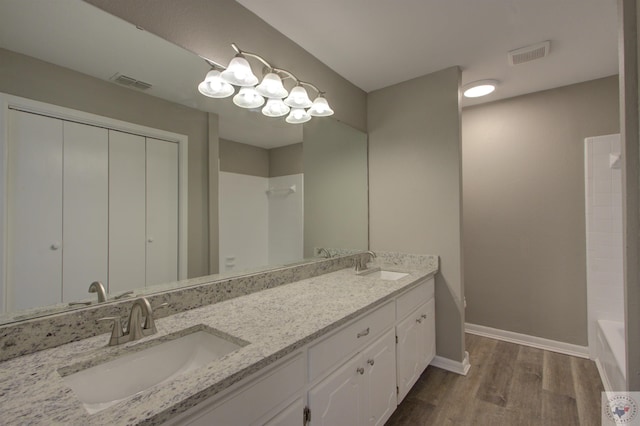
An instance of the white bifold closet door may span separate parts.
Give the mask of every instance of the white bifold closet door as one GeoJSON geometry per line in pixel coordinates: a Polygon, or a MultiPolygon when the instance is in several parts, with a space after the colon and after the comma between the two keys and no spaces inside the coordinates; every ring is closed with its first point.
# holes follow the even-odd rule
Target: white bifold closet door
{"type": "Polygon", "coordinates": [[[146,155],[145,138],[137,135],[110,130],[109,137],[109,292],[114,293],[142,287],[146,284],[146,249],[145,245],[146,227],[146,155]]]}
{"type": "Polygon", "coordinates": [[[9,110],[9,121],[7,211],[8,226],[7,275],[7,301],[9,310],[18,310],[54,304],[61,302],[62,266],[62,196],[63,123],[59,120],[33,114],[9,110]]]}
{"type": "Polygon", "coordinates": [[[147,238],[146,261],[146,284],[150,285],[174,281],[178,280],[178,148],[179,144],[150,138],[147,138],[147,154],[146,177],[147,186],[146,199],[146,216],[147,238]]]}
{"type": "Polygon", "coordinates": [[[91,296],[87,293],[89,284],[94,281],[101,281],[106,287],[108,283],[108,129],[64,121],[63,180],[63,269],[62,302],[82,300],[91,296]]]}

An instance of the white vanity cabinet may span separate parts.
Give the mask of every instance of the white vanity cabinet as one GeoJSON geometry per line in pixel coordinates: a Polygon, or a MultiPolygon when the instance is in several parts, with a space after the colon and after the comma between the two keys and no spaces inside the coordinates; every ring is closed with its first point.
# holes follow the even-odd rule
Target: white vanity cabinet
{"type": "Polygon", "coordinates": [[[309,349],[310,377],[313,381],[324,368],[326,358],[343,359],[345,355],[356,353],[346,361],[331,364],[334,370],[310,388],[308,394],[308,404],[311,414],[310,425],[354,426],[359,425],[383,425],[397,407],[396,392],[395,332],[393,326],[395,306],[390,302],[309,349]]]}
{"type": "Polygon", "coordinates": [[[224,396],[217,395],[201,403],[166,423],[170,425],[211,426],[256,426],[260,425],[299,426],[302,422],[304,405],[303,400],[303,390],[305,379],[305,365],[303,353],[298,353],[291,358],[266,372],[251,377],[236,390],[231,391],[224,396]]]}
{"type": "Polygon", "coordinates": [[[397,342],[397,367],[398,403],[401,402],[435,356],[435,309],[433,277],[405,293],[397,299],[397,310],[399,321],[396,326],[397,342]]]}

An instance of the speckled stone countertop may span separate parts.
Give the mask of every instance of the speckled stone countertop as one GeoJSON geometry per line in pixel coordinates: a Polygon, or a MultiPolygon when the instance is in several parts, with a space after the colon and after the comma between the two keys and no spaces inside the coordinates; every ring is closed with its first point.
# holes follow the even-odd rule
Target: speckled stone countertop
{"type": "Polygon", "coordinates": [[[396,281],[383,281],[370,276],[356,276],[351,268],[338,271],[288,284],[196,309],[190,310],[157,320],[158,333],[138,341],[114,347],[106,346],[110,334],[105,334],[19,357],[0,363],[0,423],[5,424],[124,425],[139,424],[160,424],[239,381],[407,289],[419,280],[437,272],[437,261],[407,266],[393,259],[381,259],[394,266],[389,269],[410,272],[408,276],[396,281]],[[128,352],[153,345],[159,340],[171,339],[206,326],[249,342],[249,344],[201,368],[178,377],[173,381],[155,386],[139,393],[133,397],[90,416],[72,390],[64,384],[62,375],[108,360],[128,352]]]}

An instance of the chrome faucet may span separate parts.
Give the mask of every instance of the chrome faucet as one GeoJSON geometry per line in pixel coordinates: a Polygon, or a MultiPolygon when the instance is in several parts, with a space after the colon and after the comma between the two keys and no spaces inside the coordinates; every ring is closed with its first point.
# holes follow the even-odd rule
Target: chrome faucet
{"type": "Polygon", "coordinates": [[[356,258],[354,263],[356,272],[359,272],[367,270],[367,264],[375,258],[377,257],[375,253],[372,251],[366,251],[365,253],[364,251],[364,256],[360,256],[356,258]]]}
{"type": "MultiPolygon", "coordinates": [[[[153,314],[153,310],[148,300],[144,297],[140,297],[133,302],[129,316],[126,331],[122,327],[120,317],[108,317],[99,319],[99,321],[109,320],[114,322],[111,335],[109,342],[109,346],[118,345],[124,343],[141,339],[145,337],[156,333],[157,331],[153,314]],[[144,325],[142,320],[144,316],[144,325]]],[[[166,302],[157,307],[167,306],[166,302]]]]}
{"type": "Polygon", "coordinates": [[[95,281],[90,284],[88,291],[90,293],[97,293],[98,295],[98,303],[101,303],[106,301],[106,293],[105,289],[103,285],[100,281],[95,281]]]}

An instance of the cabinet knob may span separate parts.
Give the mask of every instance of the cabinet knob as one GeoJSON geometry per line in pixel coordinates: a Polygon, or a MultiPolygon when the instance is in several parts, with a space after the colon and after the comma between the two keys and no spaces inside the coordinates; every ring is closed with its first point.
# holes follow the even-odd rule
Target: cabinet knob
{"type": "Polygon", "coordinates": [[[149,237],[148,239],[148,243],[152,243],[154,240],[154,238],[153,237],[149,237]]]}
{"type": "Polygon", "coordinates": [[[357,333],[357,338],[363,337],[368,335],[370,331],[370,329],[368,326],[364,331],[357,333]]]}
{"type": "Polygon", "coordinates": [[[416,323],[418,323],[418,324],[422,323],[422,319],[418,318],[417,320],[416,318],[416,323]]]}
{"type": "Polygon", "coordinates": [[[427,316],[426,314],[422,314],[421,316],[424,320],[425,318],[426,320],[427,316]]]}
{"type": "Polygon", "coordinates": [[[50,245],[51,250],[58,250],[60,247],[60,243],[59,241],[55,241],[50,245]]]}
{"type": "Polygon", "coordinates": [[[367,362],[369,365],[373,366],[375,362],[374,359],[368,359],[367,362]]]}
{"type": "Polygon", "coordinates": [[[362,367],[358,367],[357,369],[357,373],[361,374],[362,376],[364,373],[364,368],[362,367]]]}

